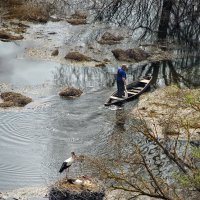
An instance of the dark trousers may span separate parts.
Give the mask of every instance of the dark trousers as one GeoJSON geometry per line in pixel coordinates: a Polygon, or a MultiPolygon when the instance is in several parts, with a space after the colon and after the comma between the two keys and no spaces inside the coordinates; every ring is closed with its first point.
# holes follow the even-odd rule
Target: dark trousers
{"type": "Polygon", "coordinates": [[[120,97],[124,96],[124,92],[125,88],[124,85],[124,81],[123,80],[119,81],[117,79],[117,93],[118,97],[120,97]]]}

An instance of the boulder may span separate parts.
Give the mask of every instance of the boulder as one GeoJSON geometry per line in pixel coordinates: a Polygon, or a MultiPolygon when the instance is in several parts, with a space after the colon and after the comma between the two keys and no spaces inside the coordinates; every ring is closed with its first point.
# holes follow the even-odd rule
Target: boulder
{"type": "Polygon", "coordinates": [[[67,87],[63,89],[59,94],[60,96],[65,97],[79,97],[83,92],[79,89],[77,89],[73,87],[67,87]]]}
{"type": "Polygon", "coordinates": [[[68,179],[64,179],[54,184],[50,190],[49,195],[49,199],[52,200],[78,200],[82,199],[91,200],[103,200],[103,199],[105,195],[104,189],[102,185],[100,182],[96,180],[91,178],[87,180],[85,180],[85,178],[78,177],[79,180],[83,180],[83,184],[75,184],[69,183],[68,179]]]}
{"type": "Polygon", "coordinates": [[[0,103],[0,107],[11,107],[15,106],[22,107],[26,105],[31,102],[32,102],[32,99],[28,97],[24,96],[19,93],[11,92],[3,92],[2,94],[1,92],[1,97],[4,102],[2,103],[0,103]]]}
{"type": "Polygon", "coordinates": [[[68,59],[81,62],[82,61],[92,61],[92,58],[89,57],[82,54],[78,52],[72,52],[68,53],[65,57],[65,59],[68,59]]]}
{"type": "Polygon", "coordinates": [[[112,52],[116,59],[120,61],[125,61],[129,62],[134,61],[139,61],[146,60],[149,56],[149,54],[145,51],[139,48],[135,48],[133,49],[126,49],[128,50],[116,49],[112,51],[112,52]]]}
{"type": "Polygon", "coordinates": [[[106,44],[111,45],[120,43],[120,41],[124,39],[122,36],[115,36],[112,34],[108,32],[105,32],[102,36],[100,40],[97,42],[101,44],[106,44]]]}

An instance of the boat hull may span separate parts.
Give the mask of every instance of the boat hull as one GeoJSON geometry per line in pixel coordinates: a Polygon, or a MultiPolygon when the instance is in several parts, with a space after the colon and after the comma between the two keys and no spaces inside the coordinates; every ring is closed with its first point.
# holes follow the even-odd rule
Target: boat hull
{"type": "Polygon", "coordinates": [[[104,105],[106,106],[115,105],[121,105],[127,102],[131,101],[135,99],[143,93],[147,91],[150,87],[151,79],[152,81],[152,76],[146,76],[148,77],[143,77],[142,79],[131,83],[127,85],[127,89],[128,97],[124,98],[121,98],[117,97],[117,91],[114,92],[107,100],[104,105]]]}

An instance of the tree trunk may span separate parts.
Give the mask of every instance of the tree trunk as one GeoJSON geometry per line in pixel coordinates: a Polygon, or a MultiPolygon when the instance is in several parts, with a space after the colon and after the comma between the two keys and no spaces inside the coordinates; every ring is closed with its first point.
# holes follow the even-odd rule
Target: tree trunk
{"type": "Polygon", "coordinates": [[[158,29],[158,40],[162,40],[166,39],[167,35],[167,31],[169,26],[170,16],[170,15],[172,8],[172,4],[173,6],[172,0],[163,0],[162,13],[161,11],[160,21],[158,29]]]}

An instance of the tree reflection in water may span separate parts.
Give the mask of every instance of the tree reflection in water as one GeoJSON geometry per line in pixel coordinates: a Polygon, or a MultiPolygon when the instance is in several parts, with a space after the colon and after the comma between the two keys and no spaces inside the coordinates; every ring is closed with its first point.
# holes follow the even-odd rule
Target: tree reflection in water
{"type": "MultiPolygon", "coordinates": [[[[142,63],[137,66],[134,64],[128,64],[131,66],[127,75],[131,76],[131,79],[136,80],[148,74],[152,74],[153,76],[152,86],[156,88],[170,85],[175,84],[181,87],[187,87],[191,88],[200,86],[200,82],[199,78],[200,72],[200,57],[198,51],[189,51],[189,49],[182,49],[174,51],[174,55],[176,53],[178,58],[173,60],[169,60],[154,62],[147,64],[142,64],[142,63]]],[[[116,71],[115,67],[107,67],[103,69],[99,68],[91,67],[83,67],[60,65],[62,66],[58,67],[54,73],[54,78],[56,85],[63,85],[72,86],[86,90],[93,91],[101,90],[107,88],[114,86],[115,82],[115,76],[113,72],[116,71]]],[[[129,79],[129,82],[133,81],[129,79]]]]}
{"type": "Polygon", "coordinates": [[[176,52],[178,58],[174,60],[168,60],[157,62],[155,62],[141,66],[131,71],[132,77],[133,75],[133,80],[139,79],[138,78],[148,74],[152,74],[153,78],[151,85],[156,88],[158,87],[162,87],[167,86],[174,84],[179,86],[180,87],[196,88],[200,86],[200,82],[199,78],[200,72],[200,59],[199,52],[197,51],[193,51],[185,50],[181,49],[176,52]]]}
{"type": "Polygon", "coordinates": [[[105,68],[105,70],[103,69],[91,67],[83,67],[69,66],[61,65],[61,67],[57,68],[55,73],[54,74],[54,78],[56,85],[64,85],[71,86],[79,88],[86,90],[91,90],[96,91],[105,88],[113,86],[115,82],[115,78],[114,74],[109,73],[105,68]]]}

